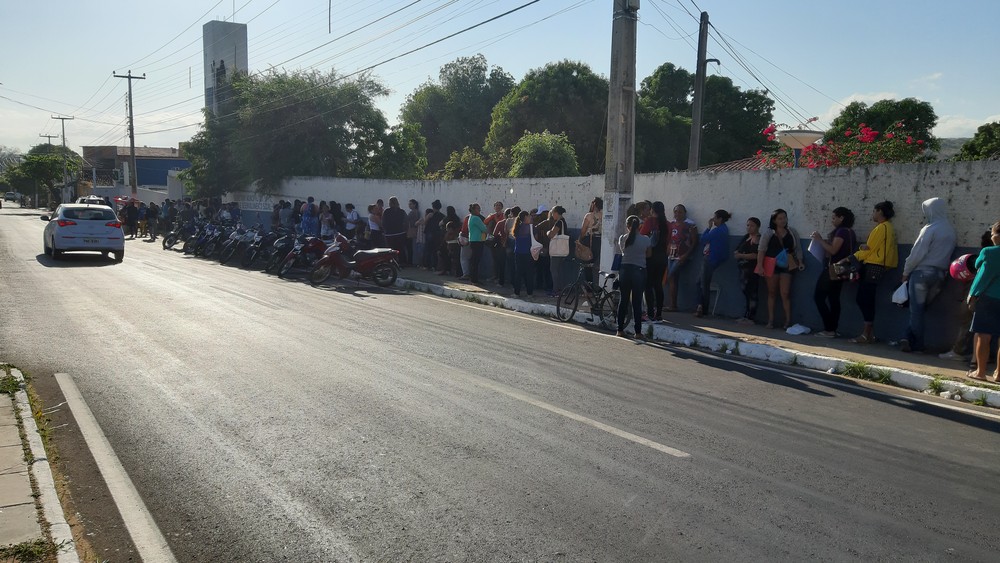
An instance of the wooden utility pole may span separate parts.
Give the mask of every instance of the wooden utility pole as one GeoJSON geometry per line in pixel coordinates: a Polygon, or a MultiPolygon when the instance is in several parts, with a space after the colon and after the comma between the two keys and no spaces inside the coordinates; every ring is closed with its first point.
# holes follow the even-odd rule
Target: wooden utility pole
{"type": "Polygon", "coordinates": [[[132,80],[145,79],[145,73],[140,77],[131,75],[130,69],[126,75],[120,75],[114,74],[113,76],[119,78],[124,78],[128,80],[128,102],[129,124],[130,152],[130,178],[131,194],[134,199],[137,195],[137,175],[135,151],[134,128],[134,119],[132,89],[132,80]]]}
{"type": "MultiPolygon", "coordinates": [[[[636,76],[636,29],[638,17],[639,0],[614,0],[609,98],[608,103],[608,128],[606,152],[603,241],[606,247],[614,248],[618,235],[624,232],[625,212],[631,202],[634,184],[636,76]]],[[[614,252],[602,251],[601,256],[607,266],[601,265],[605,270],[609,269],[614,252]]]]}
{"type": "Polygon", "coordinates": [[[702,115],[707,66],[706,62],[709,21],[709,16],[707,12],[701,12],[696,74],[693,97],[692,119],[688,163],[688,171],[694,171],[698,169],[700,164],[700,156],[702,125],[702,115]]]}
{"type": "Polygon", "coordinates": [[[47,144],[51,145],[51,139],[53,138],[57,138],[60,136],[58,135],[53,135],[39,134],[39,137],[47,138],[47,144]]]}

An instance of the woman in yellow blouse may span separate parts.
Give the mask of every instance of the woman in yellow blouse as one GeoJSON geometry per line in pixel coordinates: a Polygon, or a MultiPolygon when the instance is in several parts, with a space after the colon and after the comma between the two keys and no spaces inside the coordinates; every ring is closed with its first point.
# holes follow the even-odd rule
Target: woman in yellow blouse
{"type": "Polygon", "coordinates": [[[871,219],[877,224],[870,234],[867,240],[854,255],[862,264],[856,302],[862,313],[864,321],[863,333],[849,342],[868,345],[874,341],[874,323],[877,287],[885,272],[898,266],[898,255],[897,240],[891,220],[895,213],[892,202],[884,201],[875,205],[871,219]]]}

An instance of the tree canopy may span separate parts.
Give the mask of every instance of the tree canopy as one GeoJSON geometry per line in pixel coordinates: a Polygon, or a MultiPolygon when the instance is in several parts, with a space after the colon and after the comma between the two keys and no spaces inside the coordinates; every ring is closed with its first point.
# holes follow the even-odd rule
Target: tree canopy
{"type": "Polygon", "coordinates": [[[388,92],[380,83],[366,76],[345,80],[332,71],[326,74],[315,72],[274,73],[262,76],[235,75],[232,79],[232,95],[217,115],[206,114],[205,125],[186,147],[192,166],[183,176],[189,190],[198,195],[216,195],[245,187],[246,183],[256,181],[260,191],[275,191],[283,179],[294,176],[413,178],[423,176],[423,139],[413,127],[389,128],[384,115],[374,104],[374,99],[388,92]]]}
{"type": "Polygon", "coordinates": [[[608,81],[591,70],[589,66],[581,62],[563,61],[529,71],[523,80],[494,107],[490,129],[485,143],[485,153],[492,161],[502,160],[504,151],[510,151],[526,132],[540,133],[546,130],[564,134],[575,149],[581,174],[603,173],[605,164],[608,81]]]}
{"type": "Polygon", "coordinates": [[[979,127],[973,138],[964,144],[955,159],[962,161],[996,159],[1000,158],[1000,122],[992,122],[979,127]]]}
{"type": "Polygon", "coordinates": [[[540,133],[526,133],[513,147],[511,153],[511,167],[508,176],[513,177],[564,177],[579,176],[579,171],[574,148],[565,134],[553,134],[547,131],[540,133]]]}
{"type": "Polygon", "coordinates": [[[441,170],[454,152],[470,146],[481,146],[489,130],[492,110],[496,103],[514,87],[515,79],[499,67],[489,67],[484,55],[478,54],[471,57],[462,57],[443,66],[440,71],[438,83],[428,82],[420,86],[408,97],[401,110],[401,119],[404,124],[414,126],[425,139],[427,148],[427,172],[441,170]]]}

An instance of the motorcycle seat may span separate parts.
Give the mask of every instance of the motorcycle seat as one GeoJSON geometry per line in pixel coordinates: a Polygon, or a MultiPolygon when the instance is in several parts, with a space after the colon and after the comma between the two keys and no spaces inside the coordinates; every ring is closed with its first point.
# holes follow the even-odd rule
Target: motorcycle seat
{"type": "Polygon", "coordinates": [[[360,250],[355,253],[354,258],[355,260],[366,257],[372,257],[382,255],[386,253],[390,249],[373,249],[369,250],[360,250]]]}

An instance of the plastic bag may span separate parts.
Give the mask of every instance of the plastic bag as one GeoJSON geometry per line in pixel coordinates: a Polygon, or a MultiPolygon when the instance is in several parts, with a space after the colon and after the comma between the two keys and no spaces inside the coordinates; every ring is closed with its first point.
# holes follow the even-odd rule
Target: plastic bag
{"type": "Polygon", "coordinates": [[[899,306],[905,306],[908,302],[908,282],[903,282],[893,293],[891,298],[893,303],[899,306]]]}

